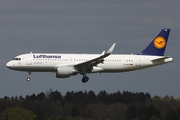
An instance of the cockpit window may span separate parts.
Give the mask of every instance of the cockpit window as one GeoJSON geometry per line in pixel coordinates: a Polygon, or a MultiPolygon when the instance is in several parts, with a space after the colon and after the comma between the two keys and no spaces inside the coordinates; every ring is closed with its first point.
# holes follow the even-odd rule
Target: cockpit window
{"type": "Polygon", "coordinates": [[[22,59],[20,58],[15,58],[12,60],[16,60],[20,61],[22,59]]]}

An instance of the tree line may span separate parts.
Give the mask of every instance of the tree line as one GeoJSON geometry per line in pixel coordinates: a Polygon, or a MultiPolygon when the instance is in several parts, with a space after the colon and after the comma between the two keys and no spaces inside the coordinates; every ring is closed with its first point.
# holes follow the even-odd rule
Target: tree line
{"type": "Polygon", "coordinates": [[[100,91],[97,95],[92,91],[78,91],[80,92],[69,91],[63,96],[58,90],[54,91],[50,89],[47,93],[42,92],[38,94],[26,95],[25,97],[21,96],[15,96],[10,97],[6,96],[0,99],[0,120],[26,119],[27,120],[180,120],[180,99],[175,99],[171,96],[166,96],[162,98],[157,96],[151,97],[152,96],[148,93],[139,92],[135,93],[125,91],[122,92],[118,91],[114,93],[108,93],[105,91],[100,91]]]}

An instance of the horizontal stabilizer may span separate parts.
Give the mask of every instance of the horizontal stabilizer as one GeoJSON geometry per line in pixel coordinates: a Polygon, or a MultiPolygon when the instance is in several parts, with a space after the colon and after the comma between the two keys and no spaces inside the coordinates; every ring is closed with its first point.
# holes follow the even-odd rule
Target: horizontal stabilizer
{"type": "Polygon", "coordinates": [[[172,57],[166,56],[163,57],[155,59],[150,60],[152,61],[156,61],[165,59],[170,58],[172,57]]]}
{"type": "Polygon", "coordinates": [[[150,60],[153,62],[163,61],[164,62],[170,62],[174,61],[172,57],[168,56],[163,56],[163,57],[155,59],[150,60]]]}

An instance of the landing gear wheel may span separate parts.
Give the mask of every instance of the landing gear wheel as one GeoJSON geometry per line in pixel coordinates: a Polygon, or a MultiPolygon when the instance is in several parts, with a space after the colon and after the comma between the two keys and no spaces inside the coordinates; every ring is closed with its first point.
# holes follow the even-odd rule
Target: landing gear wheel
{"type": "Polygon", "coordinates": [[[29,82],[31,80],[30,75],[31,75],[31,71],[29,71],[28,74],[28,78],[26,80],[29,82]]]}
{"type": "Polygon", "coordinates": [[[82,78],[82,82],[85,83],[90,79],[86,76],[82,78]]]}
{"type": "Polygon", "coordinates": [[[29,76],[26,80],[29,82],[31,79],[29,76]]]}

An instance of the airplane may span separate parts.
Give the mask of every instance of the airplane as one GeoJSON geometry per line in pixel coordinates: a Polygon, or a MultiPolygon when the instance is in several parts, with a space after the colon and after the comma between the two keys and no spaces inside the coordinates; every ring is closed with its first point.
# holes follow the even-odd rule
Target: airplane
{"type": "Polygon", "coordinates": [[[100,54],[63,54],[51,53],[53,54],[45,53],[32,53],[24,54],[16,56],[13,60],[9,61],[6,65],[9,69],[20,71],[24,71],[28,72],[28,76],[27,81],[31,80],[30,76],[32,71],[33,72],[52,72],[56,73],[56,78],[67,78],[74,75],[81,74],[83,77],[81,82],[86,83],[89,79],[90,78],[86,75],[92,73],[107,73],[107,72],[111,73],[126,72],[131,71],[138,70],[151,67],[168,63],[173,61],[173,58],[169,56],[164,56],[164,54],[168,40],[170,29],[161,29],[159,32],[146,48],[139,53],[137,54],[111,54],[113,51],[116,44],[115,42],[107,51],[107,52],[104,51],[100,54]]]}

